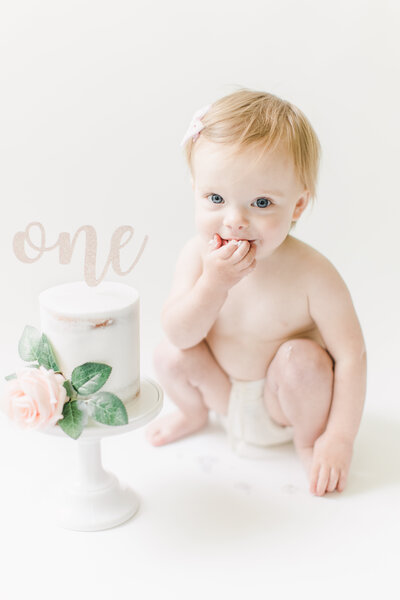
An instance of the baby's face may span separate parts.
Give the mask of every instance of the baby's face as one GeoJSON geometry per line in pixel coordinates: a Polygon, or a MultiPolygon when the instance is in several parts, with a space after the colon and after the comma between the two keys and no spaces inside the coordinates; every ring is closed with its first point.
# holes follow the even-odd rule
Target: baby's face
{"type": "Polygon", "coordinates": [[[195,194],[196,214],[196,225],[200,234],[205,241],[211,240],[216,232],[224,241],[245,239],[255,243],[257,260],[269,256],[278,248],[287,237],[292,222],[298,219],[307,205],[309,194],[299,180],[295,172],[293,161],[283,147],[277,147],[275,151],[266,153],[260,159],[260,150],[255,146],[250,146],[234,154],[229,146],[208,141],[200,136],[195,145],[193,160],[193,186],[195,194]]]}

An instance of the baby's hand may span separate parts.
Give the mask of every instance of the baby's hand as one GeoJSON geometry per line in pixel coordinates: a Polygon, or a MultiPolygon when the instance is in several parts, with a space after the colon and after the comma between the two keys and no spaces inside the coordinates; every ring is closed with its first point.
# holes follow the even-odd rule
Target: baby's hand
{"type": "Polygon", "coordinates": [[[342,492],[345,486],[350,465],[353,449],[353,443],[346,439],[331,435],[325,432],[316,440],[314,445],[310,475],[310,492],[321,497],[327,492],[332,492],[336,490],[342,492]]]}
{"type": "Polygon", "coordinates": [[[214,284],[219,286],[223,285],[228,289],[237,283],[244,277],[252,272],[255,268],[256,262],[255,258],[256,248],[254,244],[250,244],[247,240],[235,241],[231,241],[225,245],[222,245],[221,237],[216,233],[213,239],[210,243],[210,249],[204,260],[204,270],[209,278],[214,284]]]}

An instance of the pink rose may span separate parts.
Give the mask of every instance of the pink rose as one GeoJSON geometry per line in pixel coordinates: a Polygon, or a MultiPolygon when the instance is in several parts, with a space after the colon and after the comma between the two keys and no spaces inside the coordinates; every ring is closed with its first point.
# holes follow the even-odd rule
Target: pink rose
{"type": "Polygon", "coordinates": [[[46,370],[42,365],[39,369],[28,367],[18,370],[16,379],[8,380],[0,404],[5,413],[22,428],[33,429],[40,429],[54,424],[61,418],[64,404],[67,399],[66,391],[63,386],[64,378],[61,374],[55,374],[53,370],[46,370]]]}

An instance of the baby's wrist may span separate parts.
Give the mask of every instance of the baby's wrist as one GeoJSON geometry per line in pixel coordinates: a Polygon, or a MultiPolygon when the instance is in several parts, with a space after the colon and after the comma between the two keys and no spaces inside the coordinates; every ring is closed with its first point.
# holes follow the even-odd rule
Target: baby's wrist
{"type": "Polygon", "coordinates": [[[343,429],[339,429],[332,427],[328,426],[326,430],[326,435],[335,440],[345,442],[349,444],[353,444],[354,442],[355,436],[354,432],[350,431],[347,431],[343,429]]]}
{"type": "Polygon", "coordinates": [[[205,270],[202,274],[200,278],[201,283],[203,287],[207,292],[207,296],[209,294],[216,298],[221,297],[224,301],[231,287],[224,282],[223,280],[218,280],[205,270]]]}

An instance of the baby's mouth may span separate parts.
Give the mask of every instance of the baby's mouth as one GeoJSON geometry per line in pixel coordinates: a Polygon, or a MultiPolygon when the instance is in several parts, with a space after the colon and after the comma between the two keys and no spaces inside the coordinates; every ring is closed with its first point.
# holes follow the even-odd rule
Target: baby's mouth
{"type": "Polygon", "coordinates": [[[221,238],[221,245],[225,245],[229,243],[231,241],[248,241],[250,244],[255,242],[256,241],[255,239],[239,238],[231,238],[227,239],[221,238]]]}

